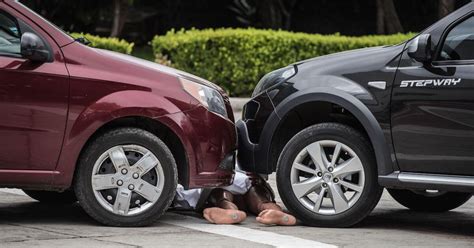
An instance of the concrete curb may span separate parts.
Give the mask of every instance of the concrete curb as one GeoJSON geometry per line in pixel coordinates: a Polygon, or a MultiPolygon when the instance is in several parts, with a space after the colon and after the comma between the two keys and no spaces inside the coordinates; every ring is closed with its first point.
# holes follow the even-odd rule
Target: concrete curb
{"type": "Polygon", "coordinates": [[[242,112],[244,104],[245,105],[249,100],[250,102],[250,98],[230,98],[230,101],[234,112],[242,112]]]}

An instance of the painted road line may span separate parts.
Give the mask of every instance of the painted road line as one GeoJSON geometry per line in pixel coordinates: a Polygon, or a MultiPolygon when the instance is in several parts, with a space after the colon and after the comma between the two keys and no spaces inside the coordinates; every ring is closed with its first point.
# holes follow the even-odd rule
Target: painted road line
{"type": "Polygon", "coordinates": [[[18,189],[1,188],[0,188],[0,192],[2,192],[12,194],[18,195],[27,196],[22,190],[18,189]]]}
{"type": "Polygon", "coordinates": [[[210,224],[200,219],[188,216],[178,215],[180,214],[167,213],[166,217],[176,217],[172,219],[165,218],[158,222],[169,224],[203,232],[235,238],[261,244],[270,245],[279,248],[294,248],[292,247],[304,248],[308,247],[315,248],[333,248],[337,246],[327,244],[315,241],[300,238],[287,235],[283,235],[275,233],[247,228],[234,225],[218,225],[210,224]]]}

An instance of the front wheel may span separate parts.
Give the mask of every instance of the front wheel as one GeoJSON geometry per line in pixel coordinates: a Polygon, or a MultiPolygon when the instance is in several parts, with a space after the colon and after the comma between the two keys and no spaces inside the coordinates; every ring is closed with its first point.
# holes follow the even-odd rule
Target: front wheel
{"type": "Polygon", "coordinates": [[[472,193],[450,192],[441,191],[423,190],[408,190],[392,189],[388,189],[389,194],[399,203],[404,206],[410,209],[415,211],[432,212],[443,212],[452,210],[461,206],[467,202],[472,196],[472,193]]]}
{"type": "Polygon", "coordinates": [[[170,150],[158,137],[144,130],[133,128],[121,128],[106,133],[99,137],[88,146],[81,157],[75,179],[75,192],[81,206],[91,217],[103,224],[113,226],[145,226],[153,223],[166,211],[174,197],[177,184],[177,170],[175,161],[170,150]]]}
{"type": "Polygon", "coordinates": [[[337,123],[325,123],[312,126],[303,130],[291,139],[283,150],[278,162],[277,175],[278,190],[283,201],[289,210],[307,225],[327,227],[349,227],[359,222],[371,212],[378,202],[382,193],[382,189],[377,182],[377,171],[372,148],[370,143],[365,136],[353,128],[337,123]]]}

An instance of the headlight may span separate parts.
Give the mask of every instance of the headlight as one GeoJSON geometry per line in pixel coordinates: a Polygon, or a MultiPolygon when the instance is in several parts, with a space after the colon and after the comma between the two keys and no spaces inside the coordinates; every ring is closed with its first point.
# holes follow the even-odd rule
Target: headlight
{"type": "Polygon", "coordinates": [[[252,95],[252,97],[254,97],[273,86],[285,81],[286,80],[292,77],[296,74],[296,71],[294,66],[289,66],[269,73],[262,78],[257,85],[252,95]]]}
{"type": "Polygon", "coordinates": [[[182,84],[185,91],[187,92],[197,100],[205,107],[210,111],[218,114],[223,116],[223,117],[227,118],[226,106],[222,96],[218,91],[202,84],[197,83],[184,78],[179,78],[182,84]]]}

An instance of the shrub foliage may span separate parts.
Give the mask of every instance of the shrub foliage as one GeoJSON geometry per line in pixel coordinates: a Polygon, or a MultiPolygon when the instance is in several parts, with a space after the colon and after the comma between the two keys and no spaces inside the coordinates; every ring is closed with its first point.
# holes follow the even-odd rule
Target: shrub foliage
{"type": "Polygon", "coordinates": [[[131,54],[133,50],[134,44],[134,43],[127,42],[126,40],[116,38],[108,37],[102,37],[89,34],[77,33],[75,33],[69,34],[75,38],[83,37],[90,41],[91,42],[90,46],[97,48],[109,50],[127,54],[131,54]]]}
{"type": "Polygon", "coordinates": [[[271,71],[298,61],[327,54],[348,50],[367,47],[396,44],[408,39],[415,34],[398,34],[394,35],[353,37],[343,36],[338,34],[330,35],[295,33],[284,31],[249,29],[214,29],[199,30],[194,29],[190,30],[172,31],[162,36],[155,36],[152,42],[154,53],[158,56],[167,56],[171,61],[174,67],[197,75],[217,83],[234,96],[249,96],[256,84],[263,75],[271,71]]]}

